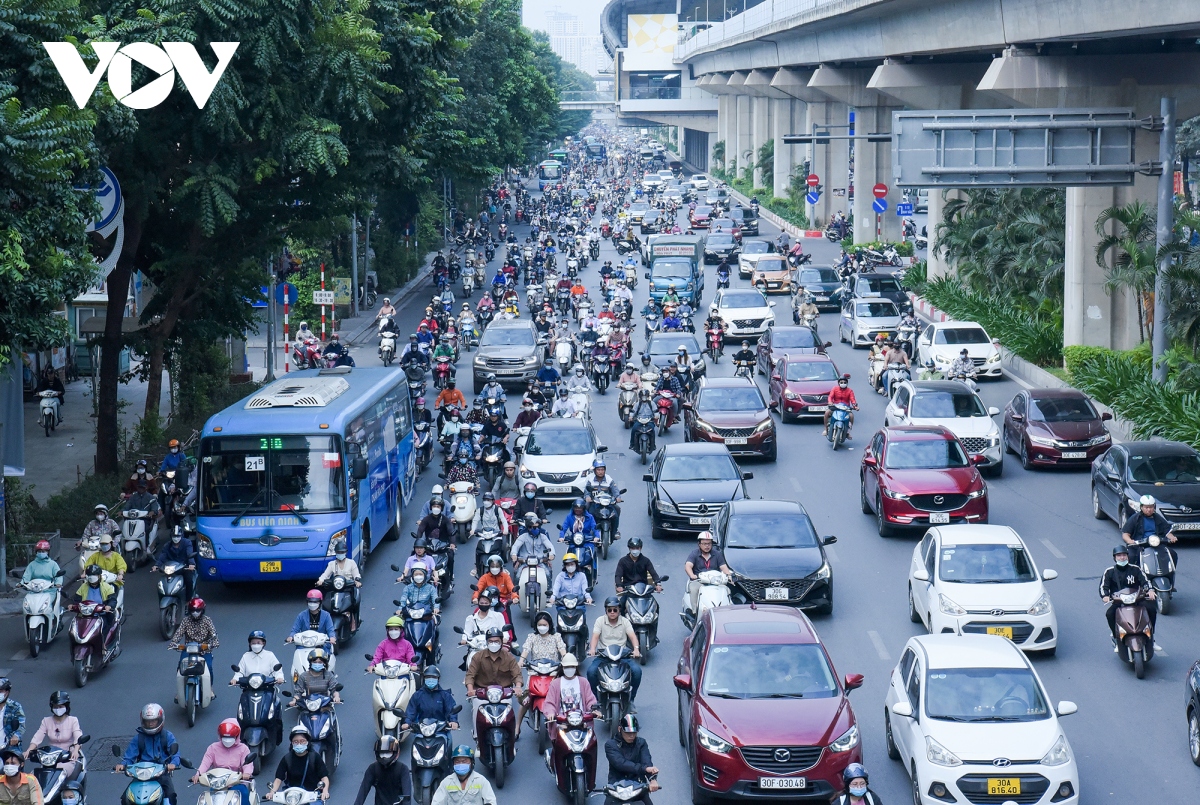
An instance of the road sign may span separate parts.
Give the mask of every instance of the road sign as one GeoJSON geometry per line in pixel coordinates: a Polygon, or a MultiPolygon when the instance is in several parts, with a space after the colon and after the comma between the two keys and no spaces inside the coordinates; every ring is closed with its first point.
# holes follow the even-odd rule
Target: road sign
{"type": "Polygon", "coordinates": [[[812,205],[816,205],[818,202],[820,197],[820,193],[816,191],[811,191],[806,194],[806,200],[808,204],[812,205]]]}
{"type": "Polygon", "coordinates": [[[820,184],[820,180],[818,175],[814,173],[808,175],[806,181],[808,186],[812,187],[816,187],[820,184]]]}
{"type": "Polygon", "coordinates": [[[286,304],[293,306],[296,304],[298,296],[298,289],[293,283],[282,283],[276,286],[276,296],[277,304],[285,304],[285,293],[286,295],[286,304]]]}
{"type": "Polygon", "coordinates": [[[313,290],[313,305],[333,305],[335,302],[335,293],[331,290],[313,290]]]}
{"type": "Polygon", "coordinates": [[[872,189],[873,194],[878,200],[886,197],[888,193],[888,186],[882,183],[877,183],[872,189]]]}
{"type": "Polygon", "coordinates": [[[896,213],[899,216],[910,216],[914,214],[914,205],[911,203],[902,202],[897,204],[896,213]]]}
{"type": "Polygon", "coordinates": [[[888,206],[887,200],[884,198],[877,198],[872,203],[872,208],[877,214],[881,214],[887,210],[888,206]]]}
{"type": "Polygon", "coordinates": [[[252,308],[267,308],[267,300],[269,297],[269,291],[268,286],[264,285],[260,287],[260,295],[252,298],[248,300],[252,308]]]}

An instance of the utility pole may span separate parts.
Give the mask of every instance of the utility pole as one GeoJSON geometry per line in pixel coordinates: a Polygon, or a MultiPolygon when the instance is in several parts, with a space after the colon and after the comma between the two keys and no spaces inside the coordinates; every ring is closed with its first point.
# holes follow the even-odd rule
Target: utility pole
{"type": "Polygon", "coordinates": [[[277,275],[275,268],[275,260],[273,256],[270,265],[270,278],[267,299],[267,338],[266,361],[266,382],[272,382],[275,378],[274,372],[275,346],[274,337],[275,315],[275,299],[277,275]]]}
{"type": "Polygon", "coordinates": [[[352,318],[358,315],[358,251],[357,228],[357,216],[355,212],[352,216],[351,243],[352,260],[351,271],[351,293],[350,314],[352,318]]]}
{"type": "Polygon", "coordinates": [[[1169,299],[1169,287],[1165,276],[1171,264],[1171,257],[1163,252],[1172,239],[1174,220],[1174,166],[1176,147],[1176,98],[1168,96],[1161,99],[1162,130],[1160,134],[1160,151],[1159,158],[1162,168],[1159,178],[1156,241],[1156,247],[1160,254],[1154,287],[1155,294],[1154,303],[1152,350],[1152,376],[1154,381],[1161,384],[1167,381],[1168,368],[1163,359],[1167,344],[1166,322],[1169,299]]]}
{"type": "Polygon", "coordinates": [[[0,590],[7,590],[7,563],[6,559],[7,543],[6,520],[6,498],[4,486],[3,468],[5,428],[9,423],[5,421],[0,423],[0,590]]]}
{"type": "MultiPolygon", "coordinates": [[[[373,216],[373,209],[368,214],[365,224],[364,264],[364,288],[370,289],[370,273],[371,269],[370,262],[370,237],[371,223],[373,216]]],[[[364,299],[367,297],[364,292],[364,299]]]]}

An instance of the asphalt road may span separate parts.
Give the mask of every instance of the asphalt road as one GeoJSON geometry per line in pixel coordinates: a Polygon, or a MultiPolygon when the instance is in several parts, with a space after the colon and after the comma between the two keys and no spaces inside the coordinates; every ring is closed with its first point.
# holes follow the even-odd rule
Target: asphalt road
{"type": "MultiPolygon", "coordinates": [[[[1062,630],[1057,657],[1034,662],[1053,700],[1074,700],[1081,709],[1063,722],[1079,763],[1084,802],[1130,802],[1136,794],[1153,792],[1163,802],[1192,802],[1196,772],[1189,762],[1182,705],[1184,674],[1200,650],[1200,639],[1191,624],[1199,608],[1195,550],[1183,548],[1174,610],[1160,620],[1159,652],[1142,682],[1112,654],[1095,586],[1118,536],[1113,524],[1090,517],[1087,473],[1025,473],[1010,455],[1002,478],[990,480],[991,522],[1011,525],[1024,536],[1040,566],[1058,569],[1060,578],[1048,584],[1062,630]]],[[[873,789],[891,804],[910,797],[907,777],[900,765],[887,760],[883,746],[883,703],[888,676],[906,640],[920,630],[906,618],[906,572],[916,536],[881,539],[857,506],[859,450],[883,419],[883,399],[866,389],[866,354],[837,343],[835,314],[823,314],[820,328],[840,369],[852,372],[861,407],[851,449],[832,453],[815,424],[781,425],[781,462],[752,466],[751,496],[799,500],[806,506],[821,534],[836,534],[840,540],[829,552],[837,592],[833,615],[814,619],[839,674],[865,673],[866,684],[850,696],[859,720],[873,789]]],[[[198,763],[220,720],[236,713],[237,691],[228,687],[189,730],[174,697],[175,657],[157,635],[154,577],[143,569],[129,578],[123,654],[83,690],[74,689],[65,635],[37,659],[27,658],[20,617],[0,623],[0,672],[13,678],[13,698],[24,704],[31,732],[47,711],[47,698],[54,689],[69,689],[84,731],[93,735],[94,771],[114,762],[99,739],[132,735],[141,703],[160,701],[186,756],[198,763]]],[[[661,644],[647,667],[637,706],[642,728],[662,772],[656,802],[677,805],[688,801],[686,759],[676,740],[676,694],[670,678],[685,632],[677,616],[683,588],[682,564],[693,543],[650,541],[642,467],[627,449],[628,435],[616,418],[616,393],[593,401],[594,425],[608,452],[609,473],[627,488],[621,533],[647,537],[647,551],[660,571],[672,575],[662,596],[661,644]]],[[[370,679],[362,675],[363,653],[374,649],[399,588],[386,564],[403,561],[412,543],[406,534],[398,543],[383,543],[366,571],[362,631],[338,661],[346,703],[338,710],[347,747],[332,786],[334,801],[350,803],[372,752],[370,679]]],[[[303,603],[304,584],[251,587],[201,586],[223,642],[216,652],[216,668],[227,669],[245,649],[247,632],[261,627],[286,668],[292,659],[282,640],[303,603]]],[[[528,731],[500,800],[556,802],[559,796],[528,731]]],[[[103,772],[92,774],[89,792],[94,802],[116,800],[127,779],[103,772]]],[[[443,674],[461,700],[460,655],[448,638],[443,674]]],[[[445,635],[467,615],[466,584],[461,582],[447,613],[445,635]]],[[[986,404],[1001,406],[1018,388],[1008,380],[983,384],[986,404]]],[[[420,293],[400,312],[404,333],[414,328],[430,294],[420,293]]],[[[819,263],[834,259],[838,247],[825,241],[805,241],[819,263]]],[[[597,599],[611,592],[615,556],[602,564],[597,599]]],[[[361,366],[376,361],[374,343],[354,350],[361,366]]],[[[176,772],[181,802],[200,795],[176,772]]],[[[436,477],[427,471],[414,500],[424,500],[436,477]]],[[[716,278],[710,265],[705,303],[711,300],[716,278]]],[[[589,288],[598,283],[595,264],[584,273],[589,288]]],[[[727,360],[709,373],[727,375],[733,368],[727,360]]],[[[644,279],[636,292],[639,309],[647,293],[644,279]]],[[[405,532],[415,526],[415,510],[405,515],[405,532]]],[[[787,318],[786,299],[779,297],[779,321],[787,318]]],[[[617,259],[609,244],[601,259],[617,259]]],[[[679,427],[665,441],[682,441],[679,427]]],[[[776,234],[764,224],[763,238],[776,234]]]]}

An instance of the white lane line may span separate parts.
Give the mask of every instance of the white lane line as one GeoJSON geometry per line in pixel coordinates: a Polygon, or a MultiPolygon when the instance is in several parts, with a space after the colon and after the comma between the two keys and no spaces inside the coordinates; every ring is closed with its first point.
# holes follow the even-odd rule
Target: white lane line
{"type": "Polygon", "coordinates": [[[1164,657],[1168,656],[1167,652],[1155,643],[1154,649],[1155,653],[1164,657]]]}
{"type": "Polygon", "coordinates": [[[1040,541],[1052,555],[1059,559],[1065,559],[1066,557],[1048,538],[1041,538],[1040,541]]]}
{"type": "Polygon", "coordinates": [[[801,493],[803,491],[800,483],[794,475],[789,478],[794,489],[797,493],[801,493]]]}
{"type": "Polygon", "coordinates": [[[840,561],[838,554],[833,546],[826,546],[824,549],[826,556],[829,561],[836,563],[840,561]]]}
{"type": "Polygon", "coordinates": [[[869,630],[867,634],[873,643],[880,658],[885,661],[890,661],[891,657],[885,645],[877,631],[869,630]]]}
{"type": "Polygon", "coordinates": [[[22,661],[26,659],[30,656],[28,649],[26,649],[16,652],[16,653],[10,657],[10,661],[22,661]]]}

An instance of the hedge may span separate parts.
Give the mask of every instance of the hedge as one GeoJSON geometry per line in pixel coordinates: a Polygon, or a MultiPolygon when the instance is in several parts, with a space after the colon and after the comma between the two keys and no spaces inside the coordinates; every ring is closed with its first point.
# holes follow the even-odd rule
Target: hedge
{"type": "Polygon", "coordinates": [[[1041,366],[1060,366],[1063,354],[1063,336],[1061,323],[1044,315],[1026,312],[1015,308],[1004,298],[971,291],[953,278],[943,277],[925,283],[921,295],[930,303],[954,319],[978,322],[994,338],[1011,351],[1026,360],[1041,366]]]}

